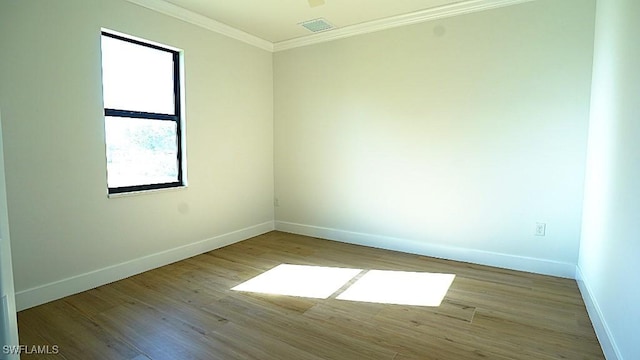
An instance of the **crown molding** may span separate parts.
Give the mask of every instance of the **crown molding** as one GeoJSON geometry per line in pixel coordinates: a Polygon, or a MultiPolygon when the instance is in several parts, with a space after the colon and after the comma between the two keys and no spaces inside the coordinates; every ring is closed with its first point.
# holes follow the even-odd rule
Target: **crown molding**
{"type": "Polygon", "coordinates": [[[198,26],[271,52],[281,51],[330,41],[407,25],[460,15],[530,2],[536,0],[468,0],[415,12],[344,27],[320,33],[274,43],[263,39],[199,14],[185,9],[163,0],[125,0],[131,3],[168,15],[198,26]]]}
{"type": "Polygon", "coordinates": [[[535,0],[469,0],[415,12],[363,23],[339,28],[325,32],[274,43],[274,52],[336,40],[349,37],[417,23],[471,13],[533,1],[535,0]]]}
{"type": "Polygon", "coordinates": [[[267,51],[274,52],[274,44],[268,41],[235,28],[212,19],[172,4],[162,0],[125,0],[131,3],[159,12],[212,31],[226,36],[246,43],[267,51]]]}

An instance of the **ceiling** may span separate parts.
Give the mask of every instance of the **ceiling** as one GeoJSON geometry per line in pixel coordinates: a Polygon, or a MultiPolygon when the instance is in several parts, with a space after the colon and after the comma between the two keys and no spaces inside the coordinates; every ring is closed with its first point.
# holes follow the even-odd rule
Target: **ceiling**
{"type": "Polygon", "coordinates": [[[133,3],[169,15],[272,52],[284,50],[410,24],[528,2],[533,0],[126,0],[133,3]],[[332,29],[315,33],[305,28],[300,23],[322,18],[332,25],[332,29]]]}
{"type": "Polygon", "coordinates": [[[456,3],[465,2],[462,0],[163,0],[174,5],[235,28],[272,43],[276,43],[313,34],[298,23],[319,18],[324,18],[336,28],[343,28],[349,26],[410,13],[456,3]]]}

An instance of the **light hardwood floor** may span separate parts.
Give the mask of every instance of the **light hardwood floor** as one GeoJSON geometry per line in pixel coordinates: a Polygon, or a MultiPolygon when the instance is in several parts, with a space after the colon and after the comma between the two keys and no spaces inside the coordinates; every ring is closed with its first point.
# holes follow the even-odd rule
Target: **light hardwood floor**
{"type": "Polygon", "coordinates": [[[58,345],[60,354],[45,356],[28,355],[22,358],[77,359],[272,359],[276,360],[365,359],[450,359],[454,360],[477,359],[604,359],[582,301],[575,281],[363,247],[278,232],[272,232],[242,242],[56,301],[23,311],[18,314],[21,343],[27,345],[58,345]],[[281,263],[369,269],[451,273],[456,277],[441,305],[437,307],[402,306],[337,300],[334,295],[326,300],[237,292],[229,289],[281,263]]]}

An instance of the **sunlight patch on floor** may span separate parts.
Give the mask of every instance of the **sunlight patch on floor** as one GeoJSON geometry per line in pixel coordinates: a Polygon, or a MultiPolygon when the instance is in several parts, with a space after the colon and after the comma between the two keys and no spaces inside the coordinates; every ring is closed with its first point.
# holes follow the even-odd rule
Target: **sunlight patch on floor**
{"type": "Polygon", "coordinates": [[[344,300],[391,304],[425,306],[439,306],[444,298],[455,277],[453,274],[375,270],[370,270],[346,290],[337,297],[337,299],[344,300]]]}
{"type": "Polygon", "coordinates": [[[455,278],[454,274],[381,270],[370,270],[303,265],[281,264],[243,283],[231,289],[237,291],[326,299],[339,290],[351,280],[364,271],[363,275],[335,298],[339,300],[391,304],[419,306],[439,306],[446,295],[455,278]]]}
{"type": "Polygon", "coordinates": [[[232,290],[241,291],[284,295],[326,299],[338,290],[350,280],[360,273],[362,269],[343,268],[301,265],[281,264],[239,285],[232,288],[232,290]]]}

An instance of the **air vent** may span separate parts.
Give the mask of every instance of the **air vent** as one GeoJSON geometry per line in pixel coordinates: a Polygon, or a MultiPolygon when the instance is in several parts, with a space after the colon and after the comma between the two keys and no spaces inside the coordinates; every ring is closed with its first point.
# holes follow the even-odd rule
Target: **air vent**
{"type": "Polygon", "coordinates": [[[317,18],[319,19],[315,19],[303,22],[298,25],[300,25],[304,27],[310,31],[315,33],[317,32],[321,32],[333,29],[334,27],[323,18],[317,18]]]}
{"type": "Polygon", "coordinates": [[[325,4],[325,1],[323,0],[308,0],[308,2],[309,6],[313,8],[314,7],[321,6],[325,4]]]}

